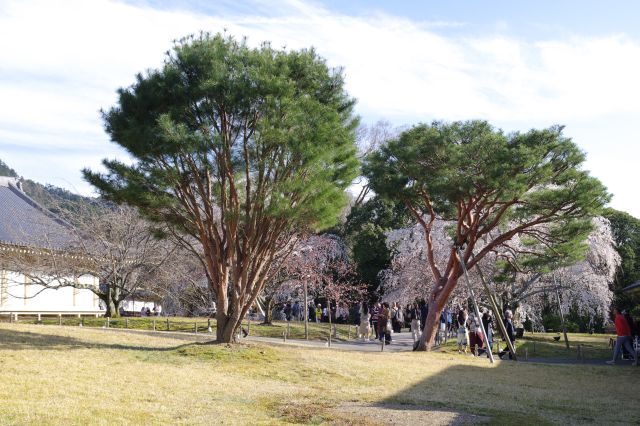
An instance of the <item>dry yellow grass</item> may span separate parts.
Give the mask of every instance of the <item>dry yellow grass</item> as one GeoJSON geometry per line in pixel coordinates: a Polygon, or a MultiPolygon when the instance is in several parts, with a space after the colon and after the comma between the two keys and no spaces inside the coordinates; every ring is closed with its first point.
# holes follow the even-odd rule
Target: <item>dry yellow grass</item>
{"type": "MultiPolygon", "coordinates": [[[[585,423],[640,423],[639,385],[640,370],[629,367],[540,365],[503,362],[490,366],[486,360],[447,354],[342,352],[330,349],[309,349],[260,345],[226,346],[197,344],[167,336],[109,330],[48,326],[1,324],[0,329],[0,424],[244,424],[329,423],[358,424],[375,422],[331,409],[343,403],[367,404],[372,403],[407,404],[486,415],[496,424],[585,423]]],[[[373,408],[364,408],[364,412],[376,413],[373,408]]]]}

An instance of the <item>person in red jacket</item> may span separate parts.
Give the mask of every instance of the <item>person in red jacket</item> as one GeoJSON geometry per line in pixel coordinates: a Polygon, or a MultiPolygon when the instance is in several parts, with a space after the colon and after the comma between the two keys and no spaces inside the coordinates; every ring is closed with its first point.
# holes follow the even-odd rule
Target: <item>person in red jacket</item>
{"type": "Polygon", "coordinates": [[[615,317],[614,321],[616,330],[617,338],[614,349],[613,360],[605,362],[611,365],[615,364],[620,354],[623,345],[628,352],[633,355],[634,363],[638,362],[632,346],[631,332],[630,327],[627,321],[617,308],[614,308],[613,312],[615,317]]]}

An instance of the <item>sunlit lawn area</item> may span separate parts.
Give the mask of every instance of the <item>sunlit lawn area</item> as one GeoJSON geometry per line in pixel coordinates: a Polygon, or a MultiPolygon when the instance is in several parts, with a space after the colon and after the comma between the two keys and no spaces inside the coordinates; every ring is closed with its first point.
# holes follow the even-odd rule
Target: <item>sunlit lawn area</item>
{"type": "MultiPolygon", "coordinates": [[[[140,330],[173,331],[194,333],[197,327],[199,333],[206,333],[210,324],[212,328],[213,336],[215,336],[216,323],[215,319],[184,317],[123,317],[108,320],[108,328],[122,328],[140,330]]],[[[266,325],[259,322],[244,320],[243,326],[251,335],[265,337],[274,337],[283,338],[283,332],[288,332],[288,338],[300,339],[304,338],[304,323],[299,321],[291,321],[289,325],[284,321],[275,321],[271,324],[266,325]]],[[[36,317],[21,316],[18,323],[27,324],[35,324],[39,322],[45,325],[79,326],[81,322],[84,327],[107,327],[107,319],[91,317],[78,318],[74,317],[42,317],[40,322],[36,317]]],[[[315,323],[309,323],[309,340],[326,340],[330,329],[328,323],[315,323]]],[[[356,327],[343,324],[336,324],[336,340],[356,339],[356,327]]]]}
{"type": "MultiPolygon", "coordinates": [[[[612,355],[612,350],[609,346],[609,339],[616,336],[604,334],[591,334],[568,333],[569,345],[569,350],[567,350],[563,336],[558,340],[553,339],[559,335],[556,333],[525,333],[524,337],[516,341],[516,350],[519,357],[524,358],[525,354],[530,358],[578,359],[578,346],[581,346],[581,354],[585,360],[600,360],[611,359],[612,355]]],[[[457,351],[457,346],[455,337],[449,339],[445,344],[441,346],[440,350],[447,352],[457,351]]],[[[506,347],[505,343],[498,339],[494,343],[494,349],[498,348],[502,349],[506,347]]]]}
{"type": "Polygon", "coordinates": [[[380,424],[386,409],[361,406],[369,403],[400,404],[400,409],[417,408],[432,411],[406,410],[407,415],[418,415],[427,424],[432,424],[448,412],[460,421],[462,413],[485,416],[492,424],[591,424],[640,423],[640,369],[629,367],[524,364],[505,361],[490,365],[486,359],[447,353],[370,353],[251,344],[229,346],[194,343],[170,335],[135,333],[97,328],[64,327],[20,324],[0,324],[0,423],[5,424],[327,424],[380,424]],[[360,410],[334,408],[357,406],[360,410]]]}

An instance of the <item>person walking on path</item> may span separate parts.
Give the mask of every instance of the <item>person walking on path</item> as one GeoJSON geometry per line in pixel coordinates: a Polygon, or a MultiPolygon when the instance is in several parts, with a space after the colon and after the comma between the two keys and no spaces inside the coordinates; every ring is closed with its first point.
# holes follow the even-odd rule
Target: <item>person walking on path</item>
{"type": "MultiPolygon", "coordinates": [[[[488,351],[492,351],[493,345],[493,326],[492,321],[493,323],[492,311],[487,309],[484,312],[482,316],[483,329],[487,332],[486,339],[486,346],[488,351]]],[[[489,354],[486,355],[489,356],[489,354]]]]}
{"type": "Polygon", "coordinates": [[[307,307],[308,313],[308,321],[311,322],[316,322],[316,311],[314,302],[310,301],[307,307]]]}
{"type": "Polygon", "coordinates": [[[474,314],[473,312],[468,315],[467,324],[469,340],[469,344],[470,350],[472,355],[475,355],[481,346],[481,342],[478,341],[478,330],[479,326],[474,314]]]}
{"type": "MultiPolygon", "coordinates": [[[[512,320],[513,315],[511,310],[505,310],[505,324],[507,335],[506,337],[511,341],[515,349],[515,344],[516,336],[515,329],[513,325],[512,320]]],[[[509,359],[513,359],[513,355],[509,349],[508,344],[506,348],[499,352],[498,356],[502,359],[505,354],[509,351],[509,359]]]]}
{"type": "Polygon", "coordinates": [[[360,310],[359,312],[360,316],[359,333],[363,341],[370,341],[370,320],[371,316],[369,312],[369,308],[367,302],[363,301],[361,304],[360,310]]]}
{"type": "Polygon", "coordinates": [[[298,301],[297,301],[293,304],[292,309],[292,315],[295,320],[300,321],[301,319],[301,314],[300,305],[298,301]]]}
{"type": "Polygon", "coordinates": [[[424,327],[425,327],[429,309],[428,304],[423,298],[420,302],[420,315],[421,329],[424,333],[424,327]]]}
{"type": "Polygon", "coordinates": [[[412,303],[407,311],[407,315],[410,319],[411,324],[410,328],[412,335],[413,340],[416,341],[421,335],[419,311],[416,304],[412,303]]]}
{"type": "Polygon", "coordinates": [[[631,329],[628,322],[618,309],[615,307],[613,312],[615,316],[614,322],[615,324],[617,338],[616,341],[612,360],[606,362],[607,364],[614,365],[621,352],[623,346],[633,356],[634,364],[637,364],[637,355],[633,349],[631,337],[631,329]]]}
{"type": "Polygon", "coordinates": [[[461,308],[457,316],[457,336],[458,352],[460,353],[464,352],[466,355],[469,338],[468,332],[466,327],[467,319],[467,313],[465,309],[461,308]]]}
{"type": "Polygon", "coordinates": [[[374,330],[375,335],[375,339],[379,339],[379,327],[378,327],[380,311],[381,306],[380,303],[376,303],[373,307],[371,311],[371,321],[372,327],[374,330]]]}
{"type": "Polygon", "coordinates": [[[378,321],[379,329],[378,333],[380,342],[384,339],[387,345],[391,343],[391,310],[389,306],[388,302],[384,302],[380,311],[378,321]]]}

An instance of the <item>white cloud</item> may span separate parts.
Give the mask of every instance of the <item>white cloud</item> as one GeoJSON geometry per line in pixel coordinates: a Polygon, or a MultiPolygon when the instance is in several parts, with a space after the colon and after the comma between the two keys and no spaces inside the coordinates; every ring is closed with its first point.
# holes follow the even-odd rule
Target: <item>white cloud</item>
{"type": "MultiPolygon", "coordinates": [[[[104,0],[75,0],[61,1],[25,0],[0,4],[0,117],[0,159],[2,143],[36,149],[55,146],[70,148],[80,146],[84,154],[99,158],[105,149],[114,155],[120,151],[108,146],[98,111],[114,104],[116,88],[132,84],[135,73],[162,65],[163,54],[175,39],[200,30],[220,31],[224,28],[238,37],[246,35],[253,46],[270,39],[276,47],[300,48],[313,46],[334,66],[344,66],[348,91],[358,99],[358,111],[371,121],[384,116],[398,124],[439,119],[483,118],[510,129],[525,129],[559,123],[570,123],[594,130],[586,133],[570,126],[567,130],[588,152],[597,152],[601,139],[593,135],[604,135],[611,116],[623,115],[636,122],[640,115],[637,101],[640,97],[640,43],[622,34],[599,38],[577,37],[554,40],[524,40],[508,36],[508,21],[502,30],[479,37],[468,36],[468,25],[456,22],[418,22],[378,13],[352,16],[333,13],[315,4],[297,0],[258,1],[236,7],[233,1],[220,3],[216,17],[185,11],[152,8],[104,0]],[[437,32],[444,25],[446,33],[437,32]]],[[[627,186],[620,184],[608,162],[590,157],[589,163],[620,200],[636,199],[627,186]]],[[[632,124],[618,123],[616,140],[607,140],[608,148],[627,152],[629,157],[637,157],[632,124]]],[[[81,165],[68,161],[70,180],[78,182],[81,165]]],[[[627,209],[640,217],[640,206],[634,200],[627,209]]],[[[32,173],[27,168],[22,171],[27,177],[32,173]]]]}

